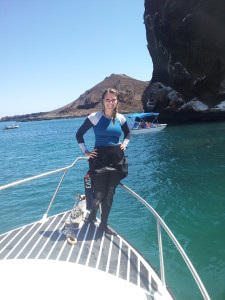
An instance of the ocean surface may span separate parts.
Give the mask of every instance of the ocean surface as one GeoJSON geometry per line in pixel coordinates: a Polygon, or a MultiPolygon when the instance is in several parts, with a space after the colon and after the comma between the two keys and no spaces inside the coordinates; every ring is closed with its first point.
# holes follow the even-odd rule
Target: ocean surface
{"type": "MultiPolygon", "coordinates": [[[[158,133],[132,136],[129,146],[126,153],[129,164],[129,175],[122,182],[144,198],[162,217],[174,234],[192,262],[212,299],[219,300],[225,300],[225,149],[225,123],[206,123],[192,125],[170,126],[158,133]]],[[[0,186],[8,183],[70,165],[77,157],[82,156],[74,135],[84,118],[77,119],[19,123],[19,128],[14,130],[1,130],[6,125],[12,125],[8,123],[0,123],[0,186]]],[[[43,216],[54,193],[62,174],[56,174],[43,179],[39,179],[11,189],[0,191],[0,234],[22,225],[38,220],[43,216]]],[[[151,263],[159,272],[158,247],[155,218],[137,200],[118,186],[108,222],[136,247],[151,263]]],[[[189,271],[180,255],[166,233],[162,230],[166,282],[177,299],[203,299],[189,271]]],[[[68,171],[51,209],[49,215],[72,209],[76,193],[84,194],[83,178],[88,169],[87,161],[80,161],[72,170],[68,171]]],[[[94,144],[93,132],[89,131],[86,135],[87,145],[91,150],[94,144]]]]}

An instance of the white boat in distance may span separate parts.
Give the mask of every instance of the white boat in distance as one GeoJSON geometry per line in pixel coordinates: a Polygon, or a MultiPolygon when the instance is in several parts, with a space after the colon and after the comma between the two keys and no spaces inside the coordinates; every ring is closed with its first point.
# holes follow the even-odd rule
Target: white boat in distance
{"type": "Polygon", "coordinates": [[[132,114],[132,115],[128,117],[133,119],[133,120],[129,127],[130,127],[131,134],[153,133],[156,132],[160,131],[166,127],[168,125],[166,124],[160,124],[158,121],[157,116],[158,118],[159,113],[151,112],[147,112],[149,113],[138,113],[132,114]]]}
{"type": "Polygon", "coordinates": [[[15,129],[19,128],[19,126],[15,124],[14,124],[10,126],[6,126],[2,129],[4,130],[15,129]]]}
{"type": "MultiPolygon", "coordinates": [[[[13,187],[35,180],[39,181],[43,178],[55,174],[62,173],[57,187],[41,220],[36,216],[34,222],[11,230],[0,235],[0,275],[1,289],[0,294],[2,299],[16,299],[33,300],[48,299],[85,299],[111,300],[118,299],[140,300],[145,299],[158,300],[162,299],[173,300],[174,298],[166,283],[164,265],[161,228],[165,231],[183,258],[193,277],[204,299],[210,299],[206,290],[194,267],[181,246],[173,234],[158,213],[142,197],[120,182],[120,186],[143,205],[156,219],[156,229],[158,236],[160,274],[158,274],[147,260],[126,240],[119,235],[115,236],[110,236],[98,230],[99,218],[94,226],[87,222],[89,211],[85,209],[82,221],[76,231],[76,243],[69,243],[65,230],[65,224],[71,211],[61,212],[57,215],[47,216],[65,176],[68,170],[72,169],[78,161],[87,161],[87,157],[78,157],[71,165],[55,170],[1,186],[0,191],[2,199],[0,206],[6,196],[6,189],[12,188],[12,192],[17,198],[17,193],[13,187]]],[[[123,213],[127,219],[129,210],[123,213]]],[[[81,176],[79,168],[76,176],[81,176]]],[[[29,202],[31,197],[26,193],[29,202]]],[[[47,194],[44,188],[43,195],[47,194]]]]}

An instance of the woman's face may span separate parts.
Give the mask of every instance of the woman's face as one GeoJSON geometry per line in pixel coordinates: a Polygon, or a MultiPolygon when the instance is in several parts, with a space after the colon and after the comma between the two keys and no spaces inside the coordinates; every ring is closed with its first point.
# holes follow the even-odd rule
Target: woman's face
{"type": "Polygon", "coordinates": [[[111,93],[107,93],[104,98],[103,101],[104,107],[106,111],[113,111],[117,105],[117,98],[115,94],[111,93]]]}

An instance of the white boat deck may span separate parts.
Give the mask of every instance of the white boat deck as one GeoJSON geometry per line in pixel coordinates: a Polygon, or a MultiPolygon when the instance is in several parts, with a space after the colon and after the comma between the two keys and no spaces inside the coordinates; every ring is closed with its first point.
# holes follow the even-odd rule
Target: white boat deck
{"type": "MultiPolygon", "coordinates": [[[[16,276],[26,285],[28,281],[27,277],[32,278],[32,284],[42,285],[45,274],[49,273],[48,279],[50,286],[56,282],[53,270],[57,269],[62,282],[63,286],[69,284],[68,278],[73,278],[74,286],[70,290],[76,290],[76,281],[79,282],[80,290],[85,291],[81,287],[83,281],[81,275],[81,271],[85,273],[87,279],[85,284],[90,287],[90,273],[92,277],[92,285],[101,280],[97,285],[97,289],[98,299],[104,299],[100,297],[102,287],[107,287],[107,279],[106,274],[114,277],[109,279],[115,286],[111,286],[112,292],[111,296],[119,291],[116,285],[123,286],[123,290],[129,299],[136,299],[128,297],[129,294],[135,295],[140,294],[137,299],[173,299],[169,293],[162,285],[157,274],[138,252],[121,237],[106,235],[98,230],[98,226],[92,226],[84,221],[82,228],[77,230],[77,242],[74,246],[69,244],[63,231],[64,223],[69,213],[67,212],[50,217],[46,222],[42,223],[36,222],[0,235],[0,267],[1,271],[0,278],[1,285],[6,289],[12,278],[16,276]],[[87,273],[87,267],[92,269],[87,273]],[[27,270],[32,270],[29,276],[27,270]],[[59,272],[62,268],[63,272],[59,272]]],[[[21,296],[25,300],[24,288],[21,296]]],[[[16,295],[18,299],[18,289],[16,295]]],[[[90,299],[85,297],[82,299],[90,299]]]]}
{"type": "Polygon", "coordinates": [[[64,172],[46,211],[41,220],[21,227],[0,235],[0,296],[4,295],[4,299],[58,299],[69,297],[87,299],[123,299],[136,300],[149,299],[153,300],[164,299],[174,299],[166,286],[161,229],[162,227],[171,239],[183,258],[198,286],[204,299],[209,300],[209,296],[194,267],[179,243],[164,221],[152,207],[142,198],[126,186],[120,183],[120,186],[132,195],[146,207],[156,218],[159,249],[160,273],[160,278],[148,262],[125,240],[120,235],[116,236],[106,235],[98,229],[98,223],[91,226],[85,221],[88,216],[89,212],[85,211],[80,227],[76,233],[77,243],[73,245],[68,244],[64,229],[65,223],[70,211],[65,212],[46,218],[66,173],[70,169],[80,160],[88,160],[83,157],[79,157],[69,166],[1,186],[0,191],[18,185],[54,174],[64,172]]]}

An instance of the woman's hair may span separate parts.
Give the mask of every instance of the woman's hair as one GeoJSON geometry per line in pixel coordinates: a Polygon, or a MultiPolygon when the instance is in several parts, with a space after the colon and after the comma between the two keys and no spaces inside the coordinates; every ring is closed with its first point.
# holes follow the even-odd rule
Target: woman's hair
{"type": "MultiPolygon", "coordinates": [[[[108,88],[103,92],[102,97],[102,108],[103,114],[105,109],[104,105],[104,101],[103,103],[104,97],[107,95],[105,94],[111,93],[115,95],[118,101],[118,98],[119,92],[116,90],[112,88],[108,88]]],[[[115,124],[116,116],[118,112],[118,102],[117,100],[117,104],[114,110],[113,115],[113,124],[115,124]]]]}

